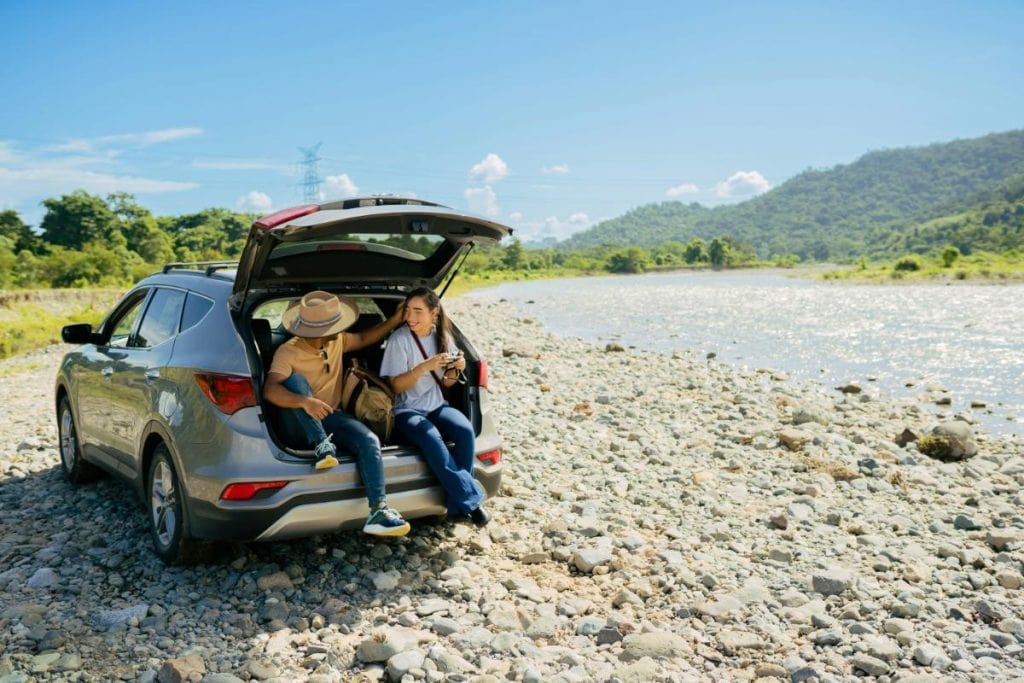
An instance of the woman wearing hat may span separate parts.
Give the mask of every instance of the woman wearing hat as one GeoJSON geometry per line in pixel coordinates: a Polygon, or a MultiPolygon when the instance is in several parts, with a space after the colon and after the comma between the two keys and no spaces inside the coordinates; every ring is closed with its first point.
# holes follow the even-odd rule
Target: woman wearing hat
{"type": "Polygon", "coordinates": [[[379,439],[367,426],[338,408],[341,401],[344,351],[354,351],[379,342],[402,322],[404,305],[400,305],[392,316],[379,325],[359,333],[343,332],[360,316],[355,302],[324,291],[312,291],[286,309],[282,317],[282,325],[295,336],[280,346],[275,353],[264,386],[263,398],[280,408],[280,427],[286,443],[301,448],[313,448],[318,459],[315,466],[318,471],[338,465],[337,450],[341,447],[355,456],[357,467],[367,493],[370,513],[363,530],[371,535],[398,536],[407,534],[410,527],[400,514],[387,505],[379,439]]]}
{"type": "Polygon", "coordinates": [[[382,361],[381,376],[389,379],[396,396],[394,411],[396,432],[401,436],[418,447],[444,490],[449,514],[470,517],[475,524],[482,527],[491,520],[482,506],[484,497],[473,476],[475,453],[475,433],[467,417],[445,400],[442,388],[448,388],[457,382],[467,363],[454,345],[447,320],[437,294],[427,288],[418,288],[408,294],[404,307],[407,326],[398,329],[390,336],[382,361]],[[455,445],[450,453],[447,447],[446,439],[455,445]]]}

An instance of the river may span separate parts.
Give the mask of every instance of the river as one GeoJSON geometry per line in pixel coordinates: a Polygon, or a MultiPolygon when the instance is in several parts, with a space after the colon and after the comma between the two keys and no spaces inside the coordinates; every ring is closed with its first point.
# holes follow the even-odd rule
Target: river
{"type": "Polygon", "coordinates": [[[950,407],[937,406],[930,400],[921,403],[939,414],[968,416],[992,434],[1024,434],[1024,285],[946,284],[861,285],[825,283],[772,271],[731,271],[578,278],[510,283],[473,291],[466,296],[504,297],[554,333],[657,351],[687,350],[705,355],[714,353],[716,362],[782,370],[793,380],[812,380],[831,388],[854,380],[869,392],[922,399],[927,386],[937,384],[949,389],[950,407]],[[972,409],[971,402],[986,404],[972,409]]]}

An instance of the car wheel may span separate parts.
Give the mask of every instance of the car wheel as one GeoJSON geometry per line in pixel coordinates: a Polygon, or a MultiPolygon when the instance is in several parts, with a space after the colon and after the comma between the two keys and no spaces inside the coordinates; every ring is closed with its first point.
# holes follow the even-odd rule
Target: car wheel
{"type": "Polygon", "coordinates": [[[165,563],[172,564],[188,563],[192,558],[195,545],[190,539],[185,511],[184,494],[169,451],[165,444],[159,444],[154,451],[148,474],[148,507],[150,532],[155,552],[165,563]]]}
{"type": "Polygon", "coordinates": [[[99,468],[83,459],[81,453],[74,417],[69,399],[65,396],[61,398],[58,408],[59,447],[63,469],[70,482],[77,484],[84,483],[96,479],[100,474],[99,468]]]}

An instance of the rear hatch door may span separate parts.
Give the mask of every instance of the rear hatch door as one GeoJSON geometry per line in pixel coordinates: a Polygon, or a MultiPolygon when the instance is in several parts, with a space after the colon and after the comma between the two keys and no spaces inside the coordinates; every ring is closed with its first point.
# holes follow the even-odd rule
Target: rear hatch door
{"type": "Polygon", "coordinates": [[[475,244],[495,243],[512,232],[511,228],[484,218],[420,200],[391,197],[373,197],[297,207],[263,217],[253,224],[239,262],[232,300],[235,309],[241,308],[249,291],[313,286],[388,287],[411,288],[421,286],[436,288],[475,244]]]}

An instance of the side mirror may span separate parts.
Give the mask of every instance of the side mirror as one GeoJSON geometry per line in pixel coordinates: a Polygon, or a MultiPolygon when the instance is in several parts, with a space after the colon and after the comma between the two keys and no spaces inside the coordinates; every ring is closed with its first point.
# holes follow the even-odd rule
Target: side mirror
{"type": "Polygon", "coordinates": [[[71,344],[83,344],[92,343],[94,339],[91,325],[86,323],[67,325],[62,328],[61,335],[63,342],[71,344]]]}

